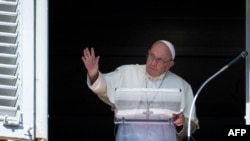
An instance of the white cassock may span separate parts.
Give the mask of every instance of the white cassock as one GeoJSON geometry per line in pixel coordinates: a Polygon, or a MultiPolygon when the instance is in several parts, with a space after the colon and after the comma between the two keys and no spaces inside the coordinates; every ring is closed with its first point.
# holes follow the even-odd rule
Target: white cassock
{"type": "MultiPolygon", "coordinates": [[[[190,85],[183,79],[177,75],[169,71],[163,74],[157,78],[150,78],[146,73],[145,69],[145,65],[136,65],[124,65],[119,67],[114,71],[109,73],[103,74],[100,71],[98,77],[96,81],[91,85],[89,78],[87,79],[87,83],[90,89],[99,96],[100,99],[114,108],[114,97],[116,88],[177,88],[181,89],[181,92],[184,98],[182,106],[184,104],[183,111],[184,117],[188,117],[191,105],[193,98],[193,92],[190,85]]],[[[175,126],[166,124],[119,124],[117,133],[116,138],[117,141],[151,141],[149,140],[156,141],[169,141],[167,140],[176,141],[176,131],[175,126]]],[[[198,126],[198,120],[196,116],[195,110],[194,108],[192,117],[192,121],[198,126]]],[[[183,126],[186,128],[186,125],[183,126]]]]}

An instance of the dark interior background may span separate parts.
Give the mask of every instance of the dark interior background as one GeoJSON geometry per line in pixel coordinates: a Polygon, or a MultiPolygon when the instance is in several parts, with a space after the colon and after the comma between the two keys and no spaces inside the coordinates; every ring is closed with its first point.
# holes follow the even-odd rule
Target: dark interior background
{"type": "MultiPolygon", "coordinates": [[[[218,0],[152,1],[107,1],[87,0],[69,1],[63,0],[57,1],[49,1],[49,141],[68,140],[85,140],[83,141],[105,140],[114,141],[114,133],[115,127],[113,123],[113,113],[108,106],[98,99],[88,88],[86,84],[86,71],[81,61],[82,51],[85,47],[95,47],[96,54],[100,56],[100,70],[105,73],[113,70],[118,66],[125,64],[137,63],[141,64],[145,62],[145,54],[153,42],[159,39],[163,39],[171,41],[175,46],[177,56],[175,62],[175,67],[171,70],[178,74],[188,81],[192,86],[195,94],[204,81],[237,56],[241,52],[245,49],[245,0],[218,0]]],[[[196,102],[197,114],[200,121],[200,129],[193,135],[198,140],[213,140],[222,136],[223,130],[226,125],[233,124],[244,124],[245,108],[245,60],[240,60],[208,83],[202,90],[196,102]]]]}

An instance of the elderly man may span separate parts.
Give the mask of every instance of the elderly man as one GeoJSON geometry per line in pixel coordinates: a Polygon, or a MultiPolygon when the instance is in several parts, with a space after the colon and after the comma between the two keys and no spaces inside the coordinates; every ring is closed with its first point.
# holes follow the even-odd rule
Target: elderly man
{"type": "MultiPolygon", "coordinates": [[[[191,105],[193,98],[193,93],[190,84],[183,79],[169,70],[174,66],[175,52],[174,46],[169,41],[163,40],[157,40],[151,47],[148,52],[147,57],[146,64],[144,65],[135,64],[127,65],[123,65],[119,67],[114,71],[109,73],[104,74],[100,72],[99,67],[99,58],[101,57],[95,55],[94,48],[84,48],[83,53],[82,60],[87,70],[87,83],[90,89],[103,101],[111,106],[114,111],[114,96],[116,88],[179,88],[182,90],[181,92],[185,99],[183,112],[179,114],[173,114],[172,118],[175,126],[171,127],[164,124],[123,124],[119,125],[116,137],[116,140],[122,141],[124,140],[147,141],[151,140],[156,141],[164,141],[170,139],[172,139],[180,141],[187,137],[187,123],[191,105]]],[[[192,116],[192,122],[191,126],[192,134],[199,126],[197,117],[196,117],[195,109],[192,116]]]]}

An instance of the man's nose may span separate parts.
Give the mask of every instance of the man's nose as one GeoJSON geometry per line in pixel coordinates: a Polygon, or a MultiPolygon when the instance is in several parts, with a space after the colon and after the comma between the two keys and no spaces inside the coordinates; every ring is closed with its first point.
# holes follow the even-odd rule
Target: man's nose
{"type": "Polygon", "coordinates": [[[157,63],[157,60],[155,58],[151,60],[151,64],[154,65],[158,64],[157,63]]]}

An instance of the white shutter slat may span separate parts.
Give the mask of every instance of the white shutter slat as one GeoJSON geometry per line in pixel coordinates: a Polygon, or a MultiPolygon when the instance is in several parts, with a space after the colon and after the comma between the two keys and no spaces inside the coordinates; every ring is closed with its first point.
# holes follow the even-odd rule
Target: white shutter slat
{"type": "Polygon", "coordinates": [[[5,43],[13,43],[14,44],[16,42],[18,34],[17,36],[16,32],[15,34],[9,33],[1,33],[0,31],[0,42],[5,43]]]}
{"type": "Polygon", "coordinates": [[[3,32],[15,33],[17,29],[17,23],[12,23],[0,22],[0,31],[3,32]]]}
{"type": "MultiPolygon", "coordinates": [[[[17,81],[17,77],[15,76],[13,77],[3,77],[1,78],[0,76],[0,85],[9,85],[14,86],[15,85],[17,81]]],[[[0,96],[1,96],[1,95],[0,94],[0,96]]],[[[0,105],[1,105],[1,104],[0,103],[0,105]]]]}
{"type": "Polygon", "coordinates": [[[15,117],[17,110],[18,112],[18,107],[17,106],[15,107],[1,106],[0,107],[2,115],[1,113],[0,118],[1,121],[5,120],[5,118],[6,116],[14,118],[16,118],[16,115],[15,117]]]}
{"type": "Polygon", "coordinates": [[[16,65],[2,64],[0,64],[0,76],[3,75],[15,75],[18,68],[18,66],[16,65]]]}
{"type": "Polygon", "coordinates": [[[16,0],[7,0],[3,1],[1,0],[0,3],[0,11],[13,12],[15,12],[17,8],[17,4],[16,0]]]}
{"type": "Polygon", "coordinates": [[[9,96],[0,96],[0,101],[1,105],[11,107],[15,107],[17,100],[18,97],[17,96],[13,97],[9,96]]]}
{"type": "Polygon", "coordinates": [[[15,96],[17,91],[18,86],[17,88],[17,86],[12,86],[0,85],[0,95],[3,96],[15,96]]]}
{"type": "Polygon", "coordinates": [[[12,44],[4,43],[0,43],[0,49],[2,53],[13,54],[15,54],[17,49],[18,44],[12,44]]]}
{"type": "Polygon", "coordinates": [[[0,64],[12,64],[12,65],[16,64],[17,57],[16,53],[15,55],[10,54],[0,53],[0,64]]]}
{"type": "Polygon", "coordinates": [[[17,18],[17,13],[13,13],[5,12],[0,11],[0,16],[1,22],[6,22],[15,23],[17,18]]]}

